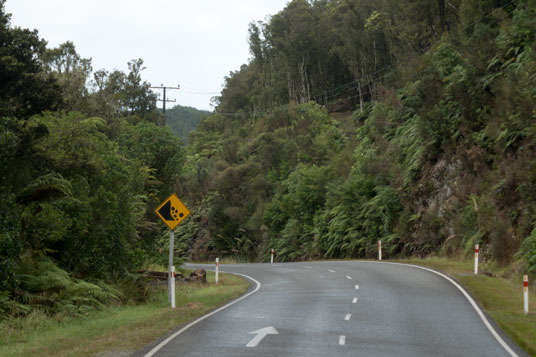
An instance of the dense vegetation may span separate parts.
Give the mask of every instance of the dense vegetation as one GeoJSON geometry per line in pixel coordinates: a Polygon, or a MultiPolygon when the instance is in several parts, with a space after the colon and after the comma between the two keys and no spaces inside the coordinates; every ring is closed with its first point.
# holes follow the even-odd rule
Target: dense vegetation
{"type": "Polygon", "coordinates": [[[209,115],[209,111],[198,110],[196,108],[177,105],[166,111],[166,124],[173,132],[176,135],[186,144],[188,138],[188,134],[196,128],[203,117],[209,115]]]}
{"type": "Polygon", "coordinates": [[[156,109],[156,97],[141,78],[142,59],[129,61],[129,72],[92,71],[90,59],[80,58],[71,42],[67,42],[54,49],[47,49],[45,41],[34,31],[11,27],[9,14],[4,11],[4,0],[0,2],[0,316],[26,314],[36,308],[48,312],[78,313],[111,301],[125,298],[124,290],[129,288],[134,299],[143,297],[144,289],[132,273],[144,262],[157,259],[158,238],[163,234],[163,226],[157,223],[152,211],[157,204],[174,190],[174,184],[181,173],[185,157],[183,145],[171,130],[154,125],[162,116],[156,109]]]}
{"type": "MultiPolygon", "coordinates": [[[[141,299],[144,290],[132,273],[146,262],[166,260],[166,233],[152,211],[170,192],[177,192],[193,213],[177,229],[176,255],[204,258],[227,255],[249,260],[267,259],[269,248],[275,248],[278,260],[375,257],[377,240],[381,238],[388,256],[469,255],[475,242],[481,245],[484,258],[501,263],[517,262],[514,267],[536,271],[536,0],[294,0],[266,22],[251,23],[249,30],[251,60],[226,78],[221,96],[214,98],[215,113],[202,119],[185,148],[171,129],[157,126],[163,120],[156,108],[156,97],[141,76],[144,67],[141,59],[129,61],[129,72],[93,70],[90,59],[81,58],[70,41],[50,50],[36,32],[12,27],[0,2],[0,316],[27,314],[35,307],[48,312],[76,313],[123,297],[126,289],[141,299]]],[[[169,126],[182,137],[189,130],[177,125],[173,108],[168,115],[169,126]]],[[[188,123],[200,117],[189,109],[188,123]]]]}
{"type": "Polygon", "coordinates": [[[516,267],[536,271],[536,90],[536,2],[532,0],[377,0],[293,1],[266,22],[252,23],[249,29],[250,61],[228,76],[221,96],[215,98],[216,114],[204,119],[191,135],[181,194],[194,204],[194,217],[179,228],[183,252],[193,257],[233,255],[252,260],[268,257],[269,248],[275,248],[279,261],[319,258],[375,257],[377,240],[381,239],[389,257],[432,254],[469,255],[475,243],[480,243],[484,259],[504,263],[518,262],[516,267]]]}

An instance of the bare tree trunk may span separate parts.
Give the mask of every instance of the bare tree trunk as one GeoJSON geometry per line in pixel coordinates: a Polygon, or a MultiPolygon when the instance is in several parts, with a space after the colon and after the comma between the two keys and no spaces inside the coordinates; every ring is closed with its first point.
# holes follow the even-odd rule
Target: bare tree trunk
{"type": "Polygon", "coordinates": [[[441,31],[449,30],[449,26],[445,18],[445,0],[438,0],[439,10],[439,14],[441,27],[441,31]]]}
{"type": "Polygon", "coordinates": [[[434,36],[436,40],[439,40],[439,37],[433,23],[433,19],[431,15],[430,15],[428,19],[429,20],[428,22],[434,36]]]}
{"type": "Polygon", "coordinates": [[[368,85],[371,101],[371,103],[374,103],[373,96],[372,81],[369,77],[368,85]]]}
{"type": "Polygon", "coordinates": [[[290,103],[293,99],[291,84],[290,74],[291,73],[287,72],[287,79],[288,89],[289,97],[289,101],[290,103]]]}
{"type": "Polygon", "coordinates": [[[374,62],[374,71],[378,70],[377,69],[377,53],[376,42],[375,38],[373,42],[374,62]]]}
{"type": "Polygon", "coordinates": [[[307,94],[306,88],[305,69],[305,59],[302,54],[302,62],[300,67],[301,85],[302,89],[301,98],[303,102],[306,97],[306,92],[307,94]]]}
{"type": "MultiPolygon", "coordinates": [[[[324,77],[324,72],[322,69],[321,63],[319,58],[317,59],[320,83],[318,85],[319,90],[324,86],[326,81],[324,77]]],[[[312,99],[316,101],[319,102],[321,101],[321,94],[319,94],[319,99],[314,98],[312,99]]]]}
{"type": "Polygon", "coordinates": [[[360,104],[360,113],[362,114],[364,111],[364,102],[362,90],[361,83],[361,81],[358,81],[358,89],[360,104]]]}
{"type": "MultiPolygon", "coordinates": [[[[270,60],[270,64],[269,83],[269,87],[271,87],[273,82],[273,71],[274,73],[273,66],[273,62],[274,61],[270,60]]],[[[270,95],[271,99],[271,106],[274,107],[275,107],[276,98],[275,91],[270,91],[273,93],[270,95]]]]}
{"type": "Polygon", "coordinates": [[[308,72],[305,72],[306,88],[307,89],[306,98],[307,99],[306,102],[309,102],[310,100],[310,86],[309,79],[307,73],[308,72]]]}

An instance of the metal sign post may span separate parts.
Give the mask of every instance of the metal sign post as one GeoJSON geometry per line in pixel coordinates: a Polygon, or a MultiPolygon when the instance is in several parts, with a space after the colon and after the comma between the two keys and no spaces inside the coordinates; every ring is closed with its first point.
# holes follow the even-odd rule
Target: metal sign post
{"type": "Polygon", "coordinates": [[[168,302],[171,303],[172,301],[171,295],[175,292],[173,291],[172,290],[172,279],[174,282],[172,267],[173,267],[174,239],[174,230],[170,230],[170,237],[169,256],[168,277],[168,302]]]}
{"type": "Polygon", "coordinates": [[[170,268],[170,283],[171,281],[170,288],[170,293],[171,291],[170,298],[171,308],[175,308],[175,268],[176,267],[172,266],[170,268]]]}

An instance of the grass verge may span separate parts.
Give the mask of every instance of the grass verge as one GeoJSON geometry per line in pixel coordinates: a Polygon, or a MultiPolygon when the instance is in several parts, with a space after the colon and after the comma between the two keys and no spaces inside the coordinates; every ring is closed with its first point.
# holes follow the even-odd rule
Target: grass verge
{"type": "Polygon", "coordinates": [[[492,275],[496,273],[492,268],[488,270],[480,268],[479,275],[473,275],[473,262],[461,262],[440,258],[426,258],[424,259],[413,259],[395,260],[398,262],[426,266],[447,273],[454,278],[477,300],[479,304],[504,332],[523,349],[532,356],[536,356],[536,298],[535,293],[529,294],[529,312],[528,316],[523,314],[523,299],[522,276],[509,279],[486,275],[486,273],[492,275]]]}
{"type": "Polygon", "coordinates": [[[171,309],[167,302],[167,287],[158,287],[149,303],[132,306],[107,307],[99,311],[94,311],[83,317],[64,317],[60,316],[50,317],[40,313],[36,313],[24,318],[6,320],[0,323],[0,356],[126,356],[131,354],[179,326],[199,317],[245,292],[249,284],[242,278],[228,274],[220,274],[219,285],[214,285],[214,273],[207,272],[207,284],[194,283],[190,284],[178,284],[176,288],[176,309],[171,309]]]}

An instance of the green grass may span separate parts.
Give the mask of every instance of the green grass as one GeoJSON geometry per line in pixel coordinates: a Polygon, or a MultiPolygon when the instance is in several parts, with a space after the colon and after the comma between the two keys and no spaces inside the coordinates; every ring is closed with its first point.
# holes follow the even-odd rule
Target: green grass
{"type": "Polygon", "coordinates": [[[130,354],[140,349],[174,329],[212,310],[230,300],[244,293],[249,285],[243,278],[221,273],[219,285],[214,285],[214,273],[207,272],[208,283],[176,284],[176,309],[171,309],[167,302],[167,287],[159,287],[153,294],[151,301],[145,304],[130,306],[107,307],[99,311],[94,311],[83,317],[47,316],[41,313],[35,313],[27,317],[7,320],[0,323],[0,356],[76,356],[111,355],[123,353],[130,354]]]}
{"type": "Polygon", "coordinates": [[[500,268],[482,265],[481,274],[474,276],[473,271],[474,267],[472,261],[456,261],[440,258],[427,258],[425,259],[412,259],[398,260],[398,262],[413,264],[430,267],[448,274],[459,282],[477,301],[480,305],[506,334],[530,355],[536,356],[536,292],[529,293],[529,315],[523,315],[523,299],[522,276],[514,274],[510,279],[485,275],[485,273],[496,275],[500,268]]]}

